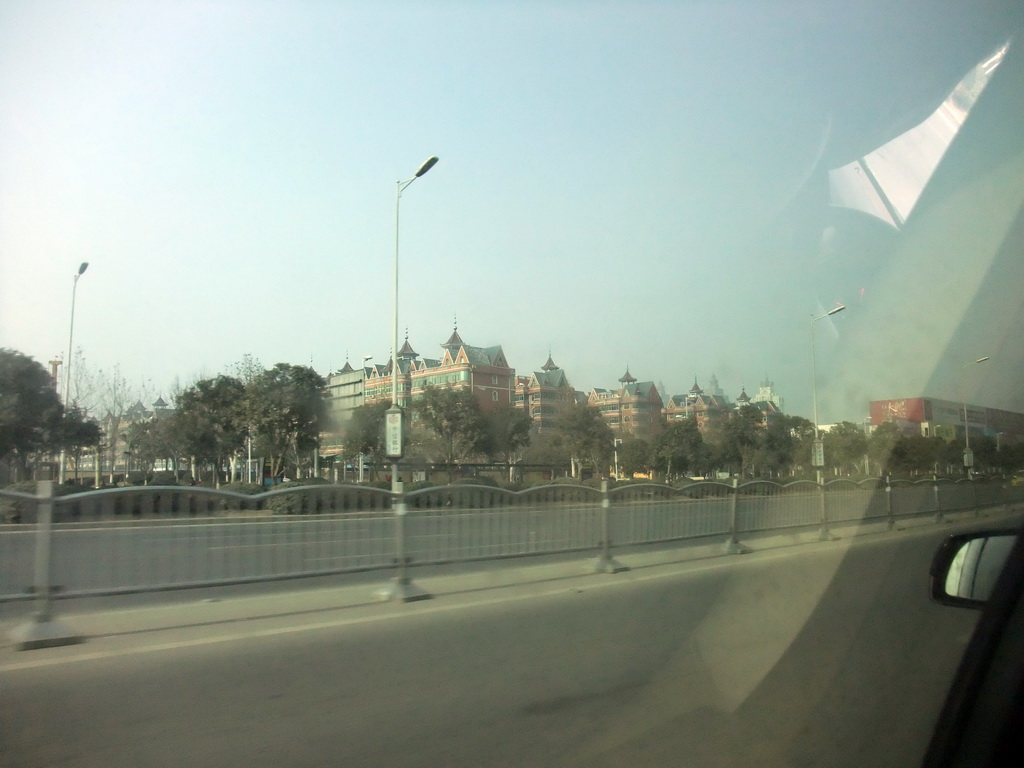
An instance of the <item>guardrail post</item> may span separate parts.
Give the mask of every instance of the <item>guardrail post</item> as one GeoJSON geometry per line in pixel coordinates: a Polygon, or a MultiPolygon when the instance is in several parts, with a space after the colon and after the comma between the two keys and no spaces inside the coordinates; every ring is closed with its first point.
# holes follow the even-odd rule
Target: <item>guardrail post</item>
{"type": "Polygon", "coordinates": [[[937,479],[937,475],[933,474],[933,495],[935,510],[935,523],[943,523],[943,516],[940,499],[939,487],[937,479]]]}
{"type": "Polygon", "coordinates": [[[37,485],[37,511],[34,589],[37,608],[32,620],[15,628],[10,634],[16,650],[28,650],[74,644],[84,642],[84,637],[76,633],[63,623],[55,618],[52,609],[51,562],[52,545],[53,480],[38,480],[37,485]]]}
{"type": "Polygon", "coordinates": [[[891,531],[895,529],[895,524],[893,508],[891,477],[887,475],[885,479],[885,490],[887,506],[888,526],[888,530],[891,531]]]}
{"type": "Polygon", "coordinates": [[[616,573],[628,570],[628,568],[614,559],[611,554],[610,523],[609,519],[610,513],[610,500],[607,480],[601,480],[601,553],[592,565],[593,571],[603,573],[616,573]]]}
{"type": "Polygon", "coordinates": [[[828,528],[827,505],[824,478],[818,485],[818,491],[820,515],[821,524],[820,522],[819,541],[835,541],[837,537],[833,536],[828,528]]]}
{"type": "Polygon", "coordinates": [[[393,601],[408,602],[429,599],[433,596],[413,583],[408,575],[407,568],[409,560],[406,554],[405,537],[405,525],[407,510],[402,482],[397,480],[397,472],[392,487],[395,527],[396,561],[396,576],[385,586],[378,589],[375,594],[380,601],[393,601]]]}
{"type": "Polygon", "coordinates": [[[732,492],[730,498],[730,510],[729,537],[724,547],[725,554],[745,554],[752,551],[740,543],[738,539],[738,517],[737,513],[738,497],[738,478],[732,478],[732,492]]]}

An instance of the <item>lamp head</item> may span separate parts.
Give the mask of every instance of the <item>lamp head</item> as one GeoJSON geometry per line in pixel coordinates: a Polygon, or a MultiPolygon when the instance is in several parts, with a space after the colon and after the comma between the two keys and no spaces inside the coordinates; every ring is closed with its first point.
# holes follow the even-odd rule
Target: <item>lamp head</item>
{"type": "Polygon", "coordinates": [[[432,156],[421,165],[415,174],[415,178],[418,178],[425,174],[438,162],[439,158],[436,156],[432,156]]]}

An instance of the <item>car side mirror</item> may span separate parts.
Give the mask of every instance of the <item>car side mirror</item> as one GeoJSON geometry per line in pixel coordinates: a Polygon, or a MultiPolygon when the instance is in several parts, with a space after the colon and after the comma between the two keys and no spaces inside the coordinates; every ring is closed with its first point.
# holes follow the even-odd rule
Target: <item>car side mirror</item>
{"type": "Polygon", "coordinates": [[[944,605],[979,608],[984,606],[1017,540],[1018,532],[1009,530],[954,535],[948,538],[937,551],[930,570],[931,598],[944,605]]]}

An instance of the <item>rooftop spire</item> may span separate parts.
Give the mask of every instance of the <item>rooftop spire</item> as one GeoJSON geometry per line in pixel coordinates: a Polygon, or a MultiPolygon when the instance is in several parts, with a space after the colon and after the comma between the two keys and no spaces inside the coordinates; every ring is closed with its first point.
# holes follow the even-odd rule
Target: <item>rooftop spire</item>
{"type": "Polygon", "coordinates": [[[457,314],[454,318],[453,329],[453,333],[446,342],[440,345],[445,348],[457,348],[465,345],[458,333],[457,324],[457,314]]]}
{"type": "Polygon", "coordinates": [[[399,351],[399,358],[416,358],[418,355],[411,346],[408,339],[408,327],[406,327],[405,334],[404,343],[402,347],[399,351]]]}

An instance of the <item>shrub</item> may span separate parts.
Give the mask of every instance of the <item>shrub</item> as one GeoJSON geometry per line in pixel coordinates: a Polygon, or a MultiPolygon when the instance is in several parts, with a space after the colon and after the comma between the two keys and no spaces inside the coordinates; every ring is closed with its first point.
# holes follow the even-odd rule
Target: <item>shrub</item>
{"type": "MultiPolygon", "coordinates": [[[[32,503],[8,497],[0,497],[0,522],[11,523],[19,523],[25,521],[25,515],[32,503]]],[[[21,481],[5,487],[5,490],[22,493],[35,494],[36,490],[36,481],[21,481]]]]}
{"type": "Polygon", "coordinates": [[[282,492],[275,494],[267,500],[266,507],[274,514],[292,515],[297,514],[315,514],[322,510],[322,499],[316,493],[304,493],[296,489],[320,486],[331,486],[331,482],[320,478],[309,478],[285,482],[277,486],[273,490],[282,492]],[[284,492],[293,490],[297,492],[284,492]]]}
{"type": "MultiPolygon", "coordinates": [[[[247,483],[238,482],[221,485],[221,490],[243,495],[253,496],[262,493],[265,489],[260,485],[256,483],[247,483]]],[[[259,508],[258,503],[225,498],[222,502],[222,509],[227,510],[253,510],[259,508]]]]}
{"type": "Polygon", "coordinates": [[[581,481],[575,478],[567,477],[559,477],[554,480],[547,479],[539,480],[532,480],[524,481],[521,485],[520,490],[524,490],[541,487],[555,485],[580,485],[581,481]]]}
{"type": "Polygon", "coordinates": [[[500,484],[495,480],[489,477],[483,476],[477,476],[479,477],[474,477],[458,479],[453,481],[452,485],[472,485],[496,488],[501,488],[500,484]]]}
{"type": "Polygon", "coordinates": [[[249,495],[255,495],[263,492],[264,489],[259,483],[253,483],[235,482],[222,485],[220,490],[249,495]]]}
{"type": "Polygon", "coordinates": [[[175,486],[180,484],[174,471],[166,470],[153,472],[149,482],[150,485],[171,486],[175,486]]]}
{"type": "MultiPolygon", "coordinates": [[[[34,522],[34,516],[27,515],[33,508],[33,502],[25,501],[8,497],[0,497],[0,523],[11,523],[34,522]]],[[[7,485],[4,490],[35,495],[37,490],[37,482],[33,480],[26,480],[7,485]]],[[[60,497],[85,492],[92,489],[88,487],[68,484],[62,486],[55,484],[53,488],[53,497],[60,497]]]]}
{"type": "Polygon", "coordinates": [[[418,482],[406,484],[404,489],[406,493],[432,488],[442,487],[438,483],[431,481],[416,481],[418,482]]]}

